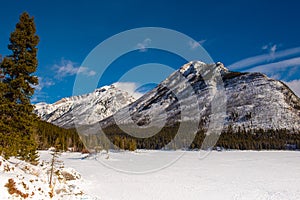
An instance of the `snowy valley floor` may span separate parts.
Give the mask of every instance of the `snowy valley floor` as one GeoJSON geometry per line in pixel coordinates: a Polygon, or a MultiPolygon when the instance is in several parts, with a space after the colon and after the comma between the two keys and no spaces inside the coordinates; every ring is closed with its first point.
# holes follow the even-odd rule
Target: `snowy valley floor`
{"type": "MultiPolygon", "coordinates": [[[[83,181],[78,182],[78,186],[95,199],[112,200],[165,199],[180,200],[184,199],[191,200],[207,199],[250,200],[287,200],[291,199],[296,200],[300,200],[300,152],[282,151],[236,151],[212,152],[204,158],[199,159],[199,152],[165,151],[140,151],[136,152],[110,152],[109,157],[105,154],[95,157],[91,157],[84,159],[79,159],[83,156],[78,153],[64,153],[59,157],[64,163],[66,167],[73,168],[81,174],[83,181]],[[184,153],[183,156],[170,166],[152,173],[138,174],[133,173],[164,166],[184,153]],[[119,172],[123,170],[128,172],[119,172]]],[[[46,152],[41,152],[41,159],[49,159],[49,154],[46,152]]],[[[84,196],[82,199],[91,199],[84,196]]]]}

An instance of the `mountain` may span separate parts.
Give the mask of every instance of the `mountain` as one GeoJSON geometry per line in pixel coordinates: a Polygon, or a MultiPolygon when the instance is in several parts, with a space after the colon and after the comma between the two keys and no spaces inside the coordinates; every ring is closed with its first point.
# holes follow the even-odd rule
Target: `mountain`
{"type": "Polygon", "coordinates": [[[64,98],[52,104],[40,103],[36,104],[34,112],[43,120],[54,124],[61,127],[67,128],[74,127],[74,122],[78,125],[85,125],[92,124],[101,120],[113,114],[118,110],[123,107],[135,101],[135,98],[131,96],[126,92],[121,90],[114,85],[105,86],[95,90],[94,92],[88,94],[77,96],[73,96],[68,98],[64,98]]]}
{"type": "Polygon", "coordinates": [[[177,71],[172,74],[155,88],[136,101],[121,109],[112,116],[105,119],[100,122],[101,127],[108,127],[112,125],[117,124],[126,128],[126,124],[135,124],[142,128],[157,127],[164,124],[169,125],[173,125],[177,122],[188,121],[194,121],[198,119],[203,127],[208,128],[214,121],[219,120],[218,123],[222,123],[222,129],[234,128],[234,130],[243,129],[249,130],[260,129],[268,130],[271,129],[287,129],[291,131],[300,129],[300,100],[283,82],[272,79],[261,73],[243,73],[230,71],[221,63],[207,64],[198,61],[194,61],[186,64],[177,71]]]}
{"type": "Polygon", "coordinates": [[[136,100],[126,92],[120,90],[113,85],[100,88],[89,94],[62,99],[54,104],[48,104],[42,103],[36,104],[35,112],[44,120],[59,126],[67,128],[74,127],[74,121],[78,126],[88,125],[84,128],[94,130],[99,124],[104,128],[116,124],[125,130],[126,126],[136,124],[135,127],[142,128],[149,128],[149,131],[156,131],[155,127],[170,126],[183,121],[189,121],[200,122],[201,126],[205,128],[222,124],[222,129],[228,129],[229,127],[235,130],[242,129],[251,130],[258,129],[271,130],[287,129],[291,131],[300,129],[300,100],[283,82],[272,79],[261,73],[243,73],[230,71],[220,62],[211,64],[207,64],[199,61],[194,61],[186,64],[172,74],[155,88],[136,100]]]}

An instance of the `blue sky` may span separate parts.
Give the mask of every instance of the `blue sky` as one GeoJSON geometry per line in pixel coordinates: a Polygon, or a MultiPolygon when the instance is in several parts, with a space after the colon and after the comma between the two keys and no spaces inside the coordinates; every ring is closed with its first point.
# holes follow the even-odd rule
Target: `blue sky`
{"type": "MultiPolygon", "coordinates": [[[[36,75],[40,77],[40,84],[33,99],[34,103],[43,101],[52,103],[63,97],[71,96],[76,75],[80,74],[92,78],[97,75],[97,71],[81,65],[89,53],[100,43],[110,37],[123,31],[141,27],[162,27],[175,30],[185,34],[197,41],[188,44],[191,52],[202,45],[210,55],[214,61],[220,61],[232,70],[243,71],[259,71],[277,79],[287,82],[297,94],[300,94],[300,40],[299,11],[300,5],[299,1],[262,1],[258,0],[244,1],[192,1],[188,0],[180,1],[163,1],[159,0],[145,1],[133,1],[63,0],[32,0],[28,1],[10,0],[1,3],[0,12],[0,54],[5,55],[9,54],[7,47],[9,35],[13,30],[20,14],[25,11],[34,16],[40,41],[38,54],[39,64],[36,75]]],[[[187,61],[173,54],[157,50],[144,50],[151,38],[146,38],[136,45],[142,50],[132,52],[118,58],[105,72],[98,86],[110,84],[117,81],[127,71],[134,66],[154,62],[161,63],[177,69],[187,61]]]]}

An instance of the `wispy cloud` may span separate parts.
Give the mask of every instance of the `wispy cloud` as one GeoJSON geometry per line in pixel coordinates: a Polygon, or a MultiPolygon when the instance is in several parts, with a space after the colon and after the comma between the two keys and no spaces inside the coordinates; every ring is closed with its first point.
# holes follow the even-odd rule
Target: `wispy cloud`
{"type": "Polygon", "coordinates": [[[267,64],[260,65],[252,68],[246,71],[253,72],[259,72],[266,73],[285,70],[287,68],[292,68],[296,66],[300,66],[300,57],[295,57],[297,58],[293,58],[281,61],[271,63],[267,64]]]}
{"type": "Polygon", "coordinates": [[[146,38],[146,39],[143,40],[145,41],[141,41],[143,42],[137,44],[137,48],[138,48],[140,52],[146,52],[147,51],[147,47],[151,44],[151,39],[150,38],[146,38]]]}
{"type": "Polygon", "coordinates": [[[117,82],[113,84],[116,87],[122,90],[127,92],[130,95],[137,99],[141,97],[144,94],[142,93],[137,91],[138,87],[139,89],[139,84],[134,82],[117,82]]]}
{"type": "Polygon", "coordinates": [[[78,74],[82,74],[88,76],[92,76],[96,75],[96,72],[93,70],[91,70],[87,67],[81,66],[77,66],[77,64],[69,60],[62,59],[60,64],[56,64],[53,66],[53,70],[54,68],[56,74],[55,77],[56,78],[60,79],[64,77],[71,76],[78,74]]]}
{"type": "Polygon", "coordinates": [[[276,44],[272,46],[271,46],[269,50],[270,54],[273,55],[274,55],[277,49],[277,45],[276,44]]]}
{"type": "Polygon", "coordinates": [[[276,44],[269,43],[269,44],[262,46],[262,50],[264,50],[268,51],[269,55],[272,57],[274,57],[274,55],[278,47],[278,45],[276,44]]]}
{"type": "Polygon", "coordinates": [[[227,67],[231,70],[235,70],[253,72],[259,72],[264,73],[271,77],[275,79],[282,80],[300,97],[300,79],[296,77],[299,73],[300,61],[300,47],[293,48],[284,50],[278,51],[277,50],[278,45],[274,44],[270,44],[262,46],[262,50],[265,50],[269,53],[265,54],[256,56],[244,59],[240,61],[234,63],[227,67]]]}
{"type": "Polygon", "coordinates": [[[34,86],[36,90],[40,91],[45,87],[49,87],[55,85],[55,83],[52,79],[48,78],[38,77],[39,83],[37,86],[34,86]]]}
{"type": "Polygon", "coordinates": [[[188,46],[189,44],[190,49],[194,50],[195,49],[201,46],[202,45],[207,41],[205,40],[201,40],[199,41],[189,41],[188,46]]]}
{"type": "Polygon", "coordinates": [[[47,88],[52,86],[56,84],[55,83],[52,79],[48,78],[38,77],[39,83],[38,85],[31,87],[35,88],[35,92],[31,99],[32,104],[33,103],[37,103],[43,101],[44,101],[48,98],[48,94],[42,90],[45,88],[47,88]]]}
{"type": "Polygon", "coordinates": [[[31,99],[31,103],[33,103],[33,104],[46,101],[49,97],[47,93],[42,91],[36,91],[32,98],[31,99]]]}
{"type": "Polygon", "coordinates": [[[294,92],[299,98],[300,96],[300,79],[296,80],[294,80],[287,82],[285,82],[294,92]]]}
{"type": "Polygon", "coordinates": [[[263,65],[264,63],[269,62],[276,59],[284,59],[295,55],[300,54],[300,47],[293,48],[280,51],[277,51],[277,46],[273,47],[271,47],[273,54],[270,53],[270,52],[267,54],[259,55],[247,58],[236,62],[228,66],[229,69],[234,70],[241,70],[253,66],[255,67],[259,65],[263,65]]]}

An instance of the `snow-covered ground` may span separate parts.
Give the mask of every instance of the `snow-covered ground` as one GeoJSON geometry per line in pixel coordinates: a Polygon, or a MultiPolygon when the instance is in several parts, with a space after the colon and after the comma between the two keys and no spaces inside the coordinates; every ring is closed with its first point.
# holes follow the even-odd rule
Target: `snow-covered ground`
{"type": "Polygon", "coordinates": [[[0,200],[15,200],[24,199],[45,200],[49,199],[58,200],[64,199],[79,200],[87,198],[89,199],[93,199],[93,197],[89,196],[78,186],[85,181],[81,177],[81,175],[72,168],[66,168],[60,160],[60,159],[55,160],[53,170],[51,166],[51,151],[46,151],[41,153],[43,158],[42,158],[37,166],[25,162],[14,158],[7,160],[3,159],[0,155],[0,200]],[[50,176],[52,170],[52,177],[50,185],[50,176]]]}
{"type": "MultiPolygon", "coordinates": [[[[201,199],[256,200],[300,200],[300,152],[280,151],[236,151],[212,152],[203,159],[199,159],[199,152],[167,151],[140,151],[136,152],[111,152],[107,155],[97,156],[96,159],[92,157],[81,160],[82,155],[78,153],[63,153],[59,159],[64,160],[65,167],[72,167],[82,175],[83,181],[77,182],[77,186],[95,199],[112,200],[158,199],[171,200],[180,199],[197,200],[201,199]],[[134,164],[140,165],[136,170],[156,168],[159,166],[166,166],[166,158],[172,158],[167,161],[179,159],[170,166],[152,173],[134,174],[134,164]],[[119,172],[123,170],[132,173],[119,172]]],[[[48,154],[41,151],[41,159],[47,158],[48,154]]],[[[87,197],[82,197],[82,199],[92,199],[87,197]]]]}

